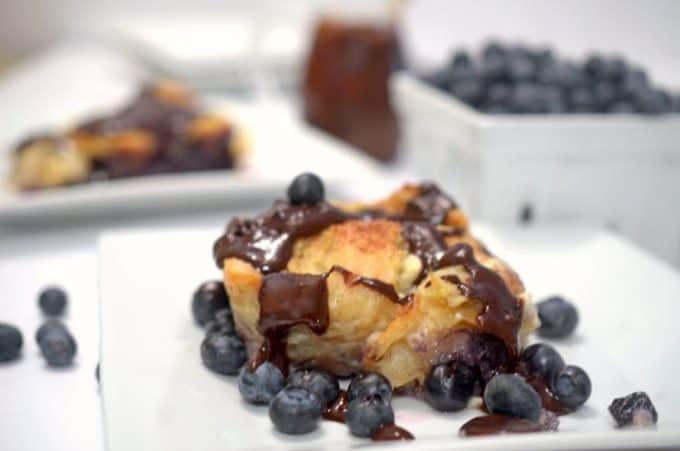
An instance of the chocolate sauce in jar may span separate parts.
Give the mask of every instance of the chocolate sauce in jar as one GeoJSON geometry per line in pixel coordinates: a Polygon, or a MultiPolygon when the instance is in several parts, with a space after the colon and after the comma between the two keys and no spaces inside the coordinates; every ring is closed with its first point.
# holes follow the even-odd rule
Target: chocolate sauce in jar
{"type": "Polygon", "coordinates": [[[381,425],[371,437],[371,440],[376,441],[394,441],[413,440],[414,436],[407,430],[393,423],[381,425]]]}
{"type": "Polygon", "coordinates": [[[501,434],[522,433],[541,432],[545,430],[537,423],[526,419],[522,419],[501,415],[488,415],[474,418],[465,423],[459,430],[459,435],[463,437],[501,434]]]}
{"type": "Polygon", "coordinates": [[[346,423],[346,413],[349,402],[347,392],[344,390],[340,390],[337,398],[332,402],[325,407],[323,411],[323,418],[328,420],[342,423],[346,423]]]}

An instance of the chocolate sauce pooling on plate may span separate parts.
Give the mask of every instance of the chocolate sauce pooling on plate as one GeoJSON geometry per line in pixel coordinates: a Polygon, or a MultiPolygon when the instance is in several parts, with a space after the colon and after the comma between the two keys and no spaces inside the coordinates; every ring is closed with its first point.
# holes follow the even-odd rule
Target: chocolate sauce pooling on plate
{"type": "Polygon", "coordinates": [[[330,403],[324,408],[323,413],[323,418],[332,421],[340,422],[341,423],[345,423],[346,419],[346,413],[349,402],[347,392],[341,389],[336,400],[330,403]]]}
{"type": "Polygon", "coordinates": [[[469,436],[474,436],[513,433],[520,433],[541,432],[545,430],[537,423],[526,419],[522,419],[501,415],[488,415],[474,418],[465,423],[459,430],[459,435],[464,437],[469,436]]]}
{"type": "Polygon", "coordinates": [[[414,436],[410,432],[403,428],[392,423],[380,426],[372,436],[370,440],[376,441],[380,441],[413,440],[414,436]]]}

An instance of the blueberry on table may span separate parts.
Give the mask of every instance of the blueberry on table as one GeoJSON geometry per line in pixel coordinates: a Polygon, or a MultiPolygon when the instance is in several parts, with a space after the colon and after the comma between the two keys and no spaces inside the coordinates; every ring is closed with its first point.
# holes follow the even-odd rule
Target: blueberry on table
{"type": "Polygon", "coordinates": [[[59,316],[63,314],[67,303],[67,295],[65,291],[58,287],[48,287],[41,292],[38,300],[40,309],[45,315],[52,316],[59,316]]]}
{"type": "Polygon", "coordinates": [[[373,372],[368,372],[356,376],[351,382],[347,390],[348,394],[348,398],[350,401],[363,398],[369,395],[376,394],[380,395],[383,400],[390,401],[392,396],[392,387],[389,381],[381,374],[373,372]]]}
{"type": "Polygon", "coordinates": [[[351,433],[356,436],[361,437],[371,437],[380,426],[394,422],[394,414],[391,406],[388,401],[378,394],[370,394],[370,395],[357,399],[352,400],[348,406],[346,414],[346,421],[351,433]]]}
{"type": "Polygon", "coordinates": [[[201,357],[203,362],[206,367],[218,373],[228,375],[236,375],[246,360],[246,352],[245,347],[241,339],[237,336],[226,334],[213,333],[207,335],[204,339],[201,345],[201,357]]]}
{"type": "Polygon", "coordinates": [[[207,281],[200,285],[194,293],[192,300],[192,311],[195,321],[201,326],[205,326],[209,321],[213,320],[216,312],[220,310],[229,308],[229,299],[222,281],[207,281]]]}
{"type": "Polygon", "coordinates": [[[284,386],[284,376],[278,367],[269,362],[264,362],[253,371],[249,367],[244,367],[239,374],[238,384],[239,390],[243,398],[248,402],[254,404],[266,405],[270,403],[275,396],[284,386]]]}
{"type": "Polygon", "coordinates": [[[592,388],[591,382],[588,375],[584,370],[576,366],[570,365],[565,367],[557,374],[551,387],[551,391],[563,405],[571,409],[577,408],[584,404],[590,396],[592,388]]]}
{"type": "Polygon", "coordinates": [[[496,376],[486,385],[483,396],[486,407],[491,413],[505,415],[518,418],[524,418],[537,422],[540,418],[542,409],[541,400],[539,396],[533,388],[522,378],[513,374],[501,374],[496,376]]]}
{"type": "Polygon", "coordinates": [[[564,338],[570,335],[577,326],[579,318],[578,312],[572,303],[559,296],[553,296],[542,301],[537,304],[538,316],[542,324],[537,331],[538,335],[547,338],[564,338]]]}
{"type": "Polygon", "coordinates": [[[35,339],[37,344],[39,345],[47,332],[54,330],[62,331],[68,333],[68,330],[65,325],[58,320],[54,319],[49,319],[38,328],[35,335],[35,339]]]}
{"type": "Polygon", "coordinates": [[[339,386],[337,378],[328,372],[317,368],[303,369],[297,370],[289,375],[286,381],[286,387],[294,387],[303,388],[316,395],[323,405],[333,402],[338,396],[339,392],[339,386]]]}
{"type": "Polygon", "coordinates": [[[529,374],[540,378],[550,386],[558,373],[565,367],[565,363],[561,356],[552,346],[541,343],[536,343],[524,349],[520,356],[520,360],[529,374]]]}
{"type": "Polygon", "coordinates": [[[302,173],[295,178],[288,187],[287,194],[290,203],[294,205],[315,205],[324,200],[325,194],[323,182],[317,174],[309,173],[302,173]]]}
{"type": "Polygon", "coordinates": [[[40,350],[48,365],[52,367],[65,367],[71,365],[74,357],[77,351],[77,346],[74,338],[66,329],[54,328],[45,332],[40,341],[40,350]]]}
{"type": "Polygon", "coordinates": [[[451,362],[434,366],[429,373],[425,380],[424,387],[425,398],[426,402],[436,410],[441,411],[457,411],[465,408],[474,391],[475,384],[478,378],[478,376],[474,370],[461,362],[451,362]]]}
{"type": "Polygon", "coordinates": [[[321,403],[315,394],[303,388],[297,387],[286,387],[279,391],[273,398],[269,407],[269,416],[276,429],[282,433],[296,435],[308,433],[316,429],[318,423],[322,413],[322,408],[321,403]]]}
{"type": "Polygon", "coordinates": [[[23,338],[19,329],[9,324],[0,323],[0,362],[5,362],[13,360],[19,356],[23,343],[23,338]]]}
{"type": "Polygon", "coordinates": [[[206,325],[206,335],[215,333],[232,335],[236,334],[236,331],[232,313],[230,309],[225,308],[215,312],[213,320],[210,320],[206,325]]]}
{"type": "Polygon", "coordinates": [[[635,392],[623,397],[614,399],[609,407],[609,411],[619,427],[630,426],[649,426],[655,424],[658,420],[658,414],[651,400],[645,392],[635,392]]]}

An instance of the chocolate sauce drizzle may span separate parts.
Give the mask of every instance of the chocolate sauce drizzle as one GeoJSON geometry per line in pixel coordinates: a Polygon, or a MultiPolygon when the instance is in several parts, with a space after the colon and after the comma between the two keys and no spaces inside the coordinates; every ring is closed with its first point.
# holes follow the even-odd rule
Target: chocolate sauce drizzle
{"type": "Polygon", "coordinates": [[[371,440],[376,441],[394,441],[413,440],[414,436],[407,430],[393,423],[381,425],[371,437],[371,440]]]}
{"type": "Polygon", "coordinates": [[[503,415],[487,415],[474,418],[465,423],[459,430],[459,435],[464,437],[499,434],[514,433],[522,433],[541,432],[545,430],[541,425],[530,420],[515,418],[503,415]]]}
{"type": "Polygon", "coordinates": [[[354,273],[339,265],[334,265],[330,272],[336,271],[342,274],[346,284],[350,286],[360,284],[377,292],[391,300],[392,302],[399,303],[403,303],[406,301],[401,298],[396,291],[395,286],[377,279],[365,277],[354,273]]]}
{"type": "Polygon", "coordinates": [[[330,403],[324,408],[323,413],[323,418],[328,420],[342,423],[346,423],[346,412],[348,407],[349,401],[347,393],[345,390],[340,390],[336,400],[330,403]]]}

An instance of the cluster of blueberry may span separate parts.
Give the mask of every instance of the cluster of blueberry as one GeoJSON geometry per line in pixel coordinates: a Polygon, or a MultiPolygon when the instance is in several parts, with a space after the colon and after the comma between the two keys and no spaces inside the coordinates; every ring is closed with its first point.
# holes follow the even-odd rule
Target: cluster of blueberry
{"type": "Polygon", "coordinates": [[[557,56],[550,48],[506,45],[497,42],[489,42],[482,50],[477,59],[465,50],[456,51],[446,67],[423,78],[428,82],[438,88],[451,94],[469,105],[486,113],[499,114],[563,114],[567,113],[644,114],[661,114],[680,112],[680,95],[674,95],[665,90],[653,85],[644,69],[619,57],[609,57],[598,54],[591,55],[579,63],[557,56]]]}
{"type": "MultiPolygon", "coordinates": [[[[45,289],[40,293],[38,301],[41,310],[49,319],[37,330],[35,338],[43,356],[50,367],[63,367],[71,365],[77,350],[76,342],[72,335],[67,328],[58,318],[63,315],[67,304],[67,295],[63,289],[55,287],[50,287],[45,289]]],[[[23,343],[23,338],[19,329],[9,324],[0,324],[0,361],[10,361],[19,357],[23,343]]]]}

